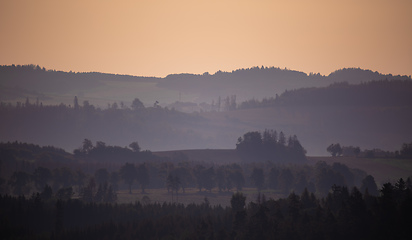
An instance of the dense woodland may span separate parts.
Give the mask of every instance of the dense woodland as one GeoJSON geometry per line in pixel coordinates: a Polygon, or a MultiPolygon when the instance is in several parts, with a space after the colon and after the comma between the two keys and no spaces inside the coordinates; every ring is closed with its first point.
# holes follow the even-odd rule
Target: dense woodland
{"type": "Polygon", "coordinates": [[[386,183],[378,187],[373,177],[358,169],[352,169],[340,163],[327,164],[321,161],[313,165],[307,165],[296,150],[304,156],[304,150],[295,136],[287,137],[281,132],[269,130],[262,133],[250,131],[239,138],[237,153],[248,156],[238,163],[218,164],[191,161],[182,153],[177,152],[172,158],[159,157],[148,150],[142,152],[137,142],[130,143],[128,147],[111,146],[99,141],[95,143],[87,139],[72,153],[50,146],[43,147],[26,143],[12,142],[0,144],[0,213],[1,231],[3,238],[44,239],[130,239],[134,238],[155,239],[262,239],[275,237],[293,239],[350,239],[388,238],[403,239],[411,233],[407,227],[411,222],[412,198],[412,179],[400,179],[395,183],[386,183]],[[186,188],[197,188],[199,193],[214,191],[221,195],[232,194],[230,206],[211,205],[206,196],[203,203],[180,205],[177,196],[185,196],[186,188]],[[143,193],[149,189],[161,189],[171,195],[172,202],[152,202],[148,196],[134,203],[117,204],[117,191],[137,189],[143,193]],[[255,189],[259,193],[257,199],[247,199],[241,192],[246,187],[255,189]],[[285,197],[278,199],[268,198],[262,193],[269,190],[275,191],[285,197]],[[249,158],[259,151],[263,151],[253,159],[249,158]],[[271,147],[276,151],[264,152],[271,147]]]}
{"type": "Polygon", "coordinates": [[[241,109],[278,106],[333,106],[337,108],[348,106],[381,107],[379,108],[390,107],[411,107],[412,97],[410,93],[412,90],[412,81],[408,80],[381,80],[358,84],[350,84],[346,82],[332,84],[327,87],[317,88],[303,88],[286,91],[276,98],[265,98],[261,101],[253,99],[240,103],[239,108],[241,109]]]}
{"type": "Polygon", "coordinates": [[[211,206],[206,197],[203,204],[190,204],[186,206],[175,203],[135,203],[118,205],[114,204],[89,203],[76,199],[45,199],[43,194],[34,194],[30,197],[18,196],[0,195],[0,218],[2,239],[137,239],[269,239],[273,238],[290,239],[407,239],[411,236],[412,188],[411,182],[400,179],[395,184],[387,183],[381,188],[379,197],[370,195],[367,190],[363,194],[356,186],[350,190],[346,187],[334,185],[326,197],[320,199],[305,189],[301,194],[292,192],[288,197],[275,200],[266,198],[263,194],[256,199],[247,199],[240,193],[233,194],[230,207],[211,206]]]}

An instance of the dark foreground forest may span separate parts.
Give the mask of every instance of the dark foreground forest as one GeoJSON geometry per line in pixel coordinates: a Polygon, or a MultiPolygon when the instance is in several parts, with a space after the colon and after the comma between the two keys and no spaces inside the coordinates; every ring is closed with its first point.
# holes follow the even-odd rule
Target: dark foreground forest
{"type": "Polygon", "coordinates": [[[292,193],[286,198],[275,200],[266,198],[263,194],[246,205],[246,198],[240,193],[236,193],[231,197],[231,207],[211,206],[206,197],[203,204],[191,204],[187,205],[172,203],[145,203],[121,204],[86,203],[76,199],[63,200],[43,199],[42,194],[34,194],[30,197],[0,196],[1,230],[2,239],[408,239],[412,234],[412,216],[412,198],[411,183],[400,179],[394,184],[388,183],[384,184],[378,197],[369,195],[367,191],[363,194],[355,187],[350,190],[348,188],[334,185],[326,198],[319,198],[305,189],[301,194],[292,193]]]}

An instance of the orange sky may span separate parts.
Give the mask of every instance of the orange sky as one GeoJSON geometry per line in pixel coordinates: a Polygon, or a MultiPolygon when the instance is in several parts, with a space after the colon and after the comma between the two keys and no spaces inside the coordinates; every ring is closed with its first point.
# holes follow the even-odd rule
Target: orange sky
{"type": "Polygon", "coordinates": [[[385,73],[412,75],[412,0],[362,0],[352,1],[316,0],[308,1],[222,0],[218,1],[176,0],[113,1],[105,0],[82,1],[74,0],[36,0],[0,0],[0,65],[21,64],[36,64],[51,69],[70,71],[90,71],[151,76],[164,76],[168,74],[185,72],[196,73],[224,71],[264,65],[325,74],[344,67],[359,67],[385,73]]]}

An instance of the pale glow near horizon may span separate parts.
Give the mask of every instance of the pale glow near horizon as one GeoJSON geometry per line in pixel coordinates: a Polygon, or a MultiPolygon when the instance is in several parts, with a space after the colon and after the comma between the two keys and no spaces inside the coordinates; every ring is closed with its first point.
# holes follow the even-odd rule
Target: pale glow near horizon
{"type": "Polygon", "coordinates": [[[143,76],[165,76],[172,73],[196,73],[226,71],[257,66],[272,66],[328,75],[332,71],[346,67],[358,67],[386,73],[412,75],[412,1],[405,0],[385,1],[380,0],[350,1],[327,1],[323,0],[305,1],[245,1],[234,0],[218,1],[167,1],[163,0],[145,1],[114,1],[104,0],[82,1],[34,1],[26,0],[16,1],[2,0],[0,4],[0,65],[21,64],[37,64],[48,69],[82,72],[94,71],[143,76]]]}

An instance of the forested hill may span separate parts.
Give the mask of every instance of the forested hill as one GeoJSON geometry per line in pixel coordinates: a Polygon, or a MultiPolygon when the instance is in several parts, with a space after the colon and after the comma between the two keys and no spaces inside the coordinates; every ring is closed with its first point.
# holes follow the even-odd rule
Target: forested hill
{"type": "Polygon", "coordinates": [[[34,65],[13,65],[11,66],[0,66],[0,101],[11,102],[23,101],[27,98],[33,100],[37,99],[41,102],[48,104],[60,104],[58,103],[71,104],[74,96],[84,97],[84,99],[103,106],[114,101],[132,101],[138,92],[137,88],[143,85],[147,86],[147,82],[160,81],[160,78],[148,77],[140,77],[128,75],[110,74],[95,72],[69,72],[50,70],[34,65]],[[129,93],[134,95],[129,97],[129,93]]]}
{"type": "Polygon", "coordinates": [[[317,87],[299,89],[286,91],[276,98],[268,98],[261,101],[253,99],[243,102],[238,107],[242,109],[276,106],[336,106],[349,106],[382,107],[401,107],[412,106],[412,81],[408,80],[381,80],[379,81],[374,81],[358,84],[350,84],[346,82],[332,84],[327,87],[315,88],[317,87]]]}
{"type": "Polygon", "coordinates": [[[0,66],[0,81],[1,85],[11,87],[16,87],[14,86],[25,88],[29,90],[39,92],[66,93],[71,91],[74,89],[82,89],[86,91],[104,84],[105,81],[116,81],[120,82],[125,81],[129,81],[138,82],[152,80],[158,78],[148,77],[142,77],[127,75],[111,74],[95,72],[69,72],[50,70],[33,65],[16,66],[0,66]]]}
{"type": "Polygon", "coordinates": [[[0,101],[12,102],[24,101],[26,97],[39,100],[48,104],[57,104],[61,103],[70,104],[74,96],[78,96],[97,105],[102,106],[114,101],[130,104],[136,96],[148,107],[158,100],[162,106],[178,101],[194,102],[199,103],[203,102],[210,103],[214,100],[231,95],[236,95],[239,102],[254,98],[260,99],[272,97],[287,90],[311,87],[324,87],[336,82],[341,82],[345,81],[352,84],[356,84],[373,80],[411,80],[411,76],[389,75],[357,68],[349,68],[338,70],[326,76],[320,74],[306,73],[299,71],[269,67],[256,67],[225,72],[219,71],[213,74],[206,73],[202,74],[171,74],[164,78],[150,77],[141,77],[126,75],[110,74],[94,72],[80,73],[49,70],[35,65],[0,66],[0,101]]]}
{"type": "Polygon", "coordinates": [[[412,135],[412,130],[409,126],[412,119],[412,80],[382,80],[359,84],[337,83],[327,87],[298,89],[285,92],[277,97],[260,100],[252,99],[239,104],[236,111],[230,111],[215,115],[215,119],[231,121],[233,125],[242,123],[245,128],[264,129],[281,129],[285,132],[298,135],[302,143],[311,155],[321,155],[325,153],[325,146],[331,143],[337,142],[369,149],[378,148],[388,150],[396,149],[395,142],[398,146],[402,141],[409,142],[412,135]]]}
{"type": "Polygon", "coordinates": [[[179,91],[194,93],[198,94],[199,98],[203,99],[212,94],[216,99],[218,96],[237,95],[239,100],[255,98],[261,98],[274,96],[288,90],[310,87],[322,87],[327,86],[333,83],[342,82],[357,84],[374,80],[411,80],[411,76],[395,76],[391,74],[386,75],[369,70],[365,70],[358,68],[346,68],[335,71],[326,76],[320,74],[306,73],[299,71],[272,67],[270,68],[261,66],[261,68],[257,67],[245,69],[240,69],[229,72],[225,72],[219,71],[212,75],[207,72],[201,75],[187,74],[172,74],[167,76],[163,82],[158,84],[158,86],[179,91]]]}
{"type": "MultiPolygon", "coordinates": [[[[131,142],[138,140],[145,149],[158,150],[197,148],[204,144],[205,138],[192,130],[206,121],[201,117],[158,107],[132,109],[128,108],[122,109],[114,105],[109,109],[103,109],[97,108],[90,104],[76,105],[72,107],[63,104],[57,105],[44,105],[27,102],[23,105],[19,106],[0,105],[0,141],[16,141],[30,142],[42,145],[52,145],[70,150],[77,148],[80,141],[86,138],[103,141],[112,144],[123,146],[131,142]]],[[[232,147],[234,143],[232,138],[232,147]]]]}
{"type": "Polygon", "coordinates": [[[390,81],[387,80],[383,81],[373,81],[356,85],[352,85],[345,83],[341,83],[333,84],[328,87],[322,88],[309,88],[290,91],[285,92],[281,97],[281,102],[291,105],[295,104],[304,105],[323,105],[346,106],[376,106],[380,107],[389,106],[412,106],[412,81],[405,80],[403,81],[396,80],[390,81]]]}

